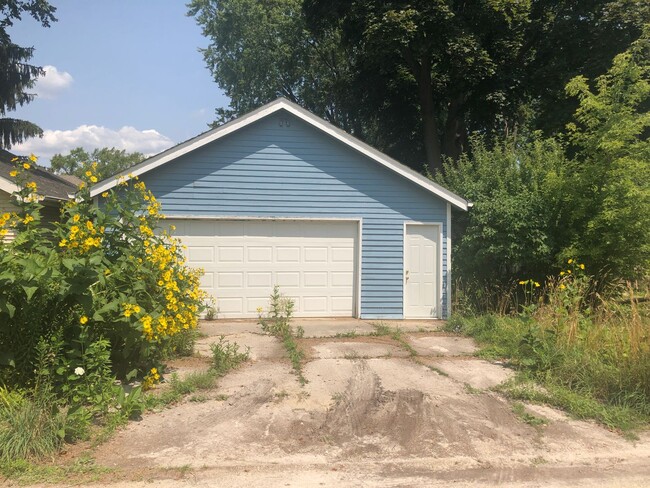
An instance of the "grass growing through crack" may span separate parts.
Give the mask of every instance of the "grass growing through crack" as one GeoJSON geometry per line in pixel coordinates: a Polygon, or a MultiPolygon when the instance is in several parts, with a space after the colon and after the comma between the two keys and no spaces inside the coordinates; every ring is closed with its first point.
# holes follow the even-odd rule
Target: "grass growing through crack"
{"type": "Polygon", "coordinates": [[[302,363],[305,357],[305,353],[300,347],[296,340],[303,337],[304,333],[304,329],[299,326],[294,329],[291,325],[291,319],[293,315],[294,304],[293,300],[282,295],[278,286],[276,284],[270,297],[270,310],[266,315],[262,315],[262,308],[258,309],[258,321],[263,331],[276,337],[281,341],[291,362],[293,371],[298,378],[299,383],[303,386],[309,382],[302,373],[302,363]]]}
{"type": "MultiPolygon", "coordinates": [[[[249,349],[242,351],[237,343],[231,343],[221,336],[218,342],[211,345],[212,357],[212,363],[208,371],[190,373],[181,380],[176,373],[172,374],[169,383],[169,388],[155,395],[148,395],[145,400],[146,407],[151,410],[179,402],[184,397],[200,391],[205,391],[214,388],[217,379],[223,376],[229,371],[237,367],[250,358],[249,349]]],[[[189,400],[199,402],[209,399],[204,395],[195,395],[189,400]]]]}
{"type": "Polygon", "coordinates": [[[397,327],[391,327],[385,324],[380,322],[381,323],[372,324],[376,331],[368,335],[382,337],[389,337],[395,341],[399,343],[400,346],[408,352],[411,357],[417,356],[417,351],[410,345],[406,339],[402,330],[397,327]]]}
{"type": "Polygon", "coordinates": [[[548,424],[548,419],[534,415],[527,412],[523,403],[519,402],[515,402],[512,406],[513,413],[525,423],[533,427],[539,428],[548,424]]]}

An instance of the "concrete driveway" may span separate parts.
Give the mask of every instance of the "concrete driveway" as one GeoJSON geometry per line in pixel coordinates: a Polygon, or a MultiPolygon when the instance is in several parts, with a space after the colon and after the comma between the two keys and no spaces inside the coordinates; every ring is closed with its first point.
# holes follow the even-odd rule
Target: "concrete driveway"
{"type": "MultiPolygon", "coordinates": [[[[645,486],[650,468],[650,437],[646,433],[635,443],[592,423],[572,420],[563,413],[545,406],[525,405],[528,415],[545,420],[545,425],[531,425],[513,412],[513,403],[488,389],[512,376],[510,369],[474,357],[475,346],[472,340],[440,332],[440,321],[416,321],[383,323],[400,329],[399,341],[390,336],[364,335],[377,332],[376,324],[363,320],[294,320],[306,330],[300,345],[308,354],[302,370],[309,383],[299,385],[278,339],[262,334],[255,321],[205,321],[200,328],[205,335],[196,346],[204,358],[220,335],[250,349],[251,360],[220,380],[218,387],[199,400],[189,398],[180,404],[133,423],[95,451],[96,463],[116,468],[118,486],[177,486],[181,484],[200,486],[252,487],[369,486],[586,486],[645,486]]],[[[208,361],[201,356],[174,362],[178,374],[207,367],[208,361]]]]}

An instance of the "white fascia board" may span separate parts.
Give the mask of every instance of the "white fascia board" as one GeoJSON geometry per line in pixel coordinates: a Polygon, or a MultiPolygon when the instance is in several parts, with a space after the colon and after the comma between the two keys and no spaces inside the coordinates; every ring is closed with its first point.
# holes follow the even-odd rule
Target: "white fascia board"
{"type": "Polygon", "coordinates": [[[278,99],[250,113],[187,141],[97,184],[91,188],[91,198],[116,186],[121,178],[129,178],[129,175],[138,176],[210,143],[278,111],[283,109],[364,155],[401,175],[462,210],[467,210],[467,201],[433,182],[427,178],[350,135],[299,106],[285,99],[278,99]]]}
{"type": "Polygon", "coordinates": [[[14,183],[12,181],[8,180],[5,178],[0,176],[0,190],[1,190],[11,195],[12,194],[19,191],[20,190],[18,186],[14,183]]]}

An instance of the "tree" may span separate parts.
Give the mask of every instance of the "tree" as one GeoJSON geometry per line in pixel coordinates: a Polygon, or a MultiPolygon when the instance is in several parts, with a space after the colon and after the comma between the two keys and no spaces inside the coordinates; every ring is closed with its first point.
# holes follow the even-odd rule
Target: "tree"
{"type": "Polygon", "coordinates": [[[231,100],[229,110],[217,109],[217,125],[282,96],[305,107],[350,132],[361,133],[361,127],[355,124],[350,108],[355,106],[355,94],[350,88],[351,56],[342,45],[337,28],[329,29],[318,38],[309,32],[304,21],[300,0],[272,0],[261,2],[254,0],[194,0],[189,3],[189,15],[195,16],[205,35],[210,39],[210,45],[202,51],[207,65],[214,77],[215,81],[231,100]]]}
{"type": "Polygon", "coordinates": [[[103,178],[108,177],[134,165],[140,162],[145,158],[144,154],[137,152],[130,153],[116,148],[108,148],[94,149],[90,154],[81,147],[73,148],[68,155],[56,154],[51,158],[51,167],[57,173],[75,175],[83,178],[85,170],[85,163],[96,162],[98,166],[96,170],[98,177],[103,178]]]}
{"type": "Polygon", "coordinates": [[[564,252],[566,257],[579,256],[601,277],[612,279],[620,278],[631,279],[647,276],[650,271],[650,24],[644,35],[625,52],[616,56],[608,72],[596,79],[595,86],[591,87],[586,76],[577,76],[567,86],[567,94],[578,97],[579,107],[575,114],[575,121],[568,126],[569,136],[577,155],[575,176],[567,182],[565,193],[570,200],[573,208],[570,224],[571,242],[564,252]]]}
{"type": "Polygon", "coordinates": [[[508,134],[526,118],[535,118],[540,127],[555,130],[565,124],[572,110],[570,104],[563,103],[565,84],[578,73],[602,74],[613,55],[626,48],[639,33],[641,21],[635,23],[620,17],[622,3],[647,19],[648,11],[643,2],[594,0],[477,0],[472,2],[449,0],[391,0],[379,2],[372,0],[305,0],[306,17],[311,28],[316,31],[334,24],[342,26],[344,42],[363,60],[359,81],[363,81],[363,72],[380,71],[388,74],[385,79],[409,81],[411,85],[402,98],[417,104],[419,121],[413,121],[409,127],[419,127],[429,169],[440,168],[442,154],[456,158],[467,148],[468,136],[471,132],[508,134]]]}
{"type": "Polygon", "coordinates": [[[42,135],[42,130],[36,125],[28,121],[5,117],[7,113],[33,100],[34,95],[26,91],[32,88],[37,77],[45,74],[42,68],[28,64],[33,55],[34,48],[28,47],[21,47],[12,42],[7,29],[13,25],[15,20],[20,20],[23,13],[29,14],[44,27],[49,27],[51,22],[57,21],[54,15],[56,8],[44,0],[34,1],[10,0],[0,3],[0,147],[9,148],[14,144],[20,143],[27,138],[42,135]]]}
{"type": "Polygon", "coordinates": [[[464,154],[455,162],[447,158],[444,170],[435,176],[438,182],[472,202],[473,208],[454,216],[453,234],[454,250],[454,274],[467,285],[474,286],[475,290],[507,288],[517,280],[532,278],[542,282],[557,262],[557,256],[565,243],[557,229],[562,227],[567,208],[562,191],[568,165],[563,145],[554,139],[544,139],[534,135],[526,142],[516,143],[512,137],[491,147],[486,144],[483,138],[475,138],[472,142],[472,154],[464,154]]]}

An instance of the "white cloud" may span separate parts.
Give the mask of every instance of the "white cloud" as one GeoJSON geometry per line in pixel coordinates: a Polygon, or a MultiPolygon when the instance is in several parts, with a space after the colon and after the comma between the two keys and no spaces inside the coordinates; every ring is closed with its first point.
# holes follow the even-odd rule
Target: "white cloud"
{"type": "Polygon", "coordinates": [[[68,88],[74,81],[73,77],[66,71],[60,71],[54,66],[48,65],[43,67],[45,74],[37,79],[34,88],[36,93],[39,98],[49,99],[53,99],[61,92],[68,88]]]}
{"type": "Polygon", "coordinates": [[[174,144],[172,140],[153,129],[141,130],[126,125],[117,131],[102,126],[90,125],[83,125],[71,130],[45,130],[42,138],[35,138],[29,139],[22,144],[12,147],[12,152],[25,155],[32,153],[39,157],[39,164],[46,164],[55,153],[65,154],[75,147],[82,147],[88,151],[98,148],[113,147],[131,152],[141,152],[147,155],[152,155],[170,147],[174,144]]]}

